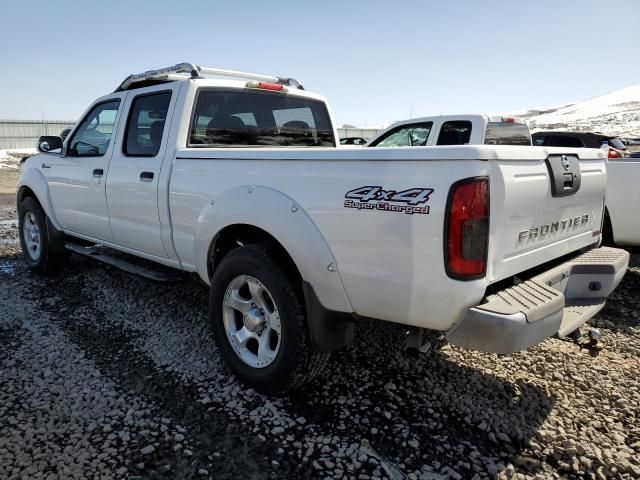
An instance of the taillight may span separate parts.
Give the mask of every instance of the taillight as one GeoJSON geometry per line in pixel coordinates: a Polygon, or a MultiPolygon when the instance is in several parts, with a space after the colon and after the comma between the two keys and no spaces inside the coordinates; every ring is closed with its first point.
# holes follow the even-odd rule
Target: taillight
{"type": "Polygon", "coordinates": [[[619,152],[611,148],[609,148],[608,153],[608,158],[621,158],[621,156],[619,152]]]}
{"type": "Polygon", "coordinates": [[[447,211],[445,260],[447,272],[450,277],[460,279],[470,279],[482,277],[486,271],[486,265],[489,225],[489,184],[487,178],[482,177],[463,180],[454,184],[451,189],[449,196],[447,211]]]}

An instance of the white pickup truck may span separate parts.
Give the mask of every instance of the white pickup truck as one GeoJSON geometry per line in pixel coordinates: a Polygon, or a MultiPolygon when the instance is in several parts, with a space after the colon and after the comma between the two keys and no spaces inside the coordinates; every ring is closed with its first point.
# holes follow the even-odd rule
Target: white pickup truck
{"type": "Polygon", "coordinates": [[[498,354],[519,351],[554,335],[565,336],[597,313],[625,273],[629,254],[619,249],[599,248],[606,176],[603,152],[591,149],[567,149],[493,145],[347,149],[336,148],[337,135],[325,99],[304,89],[295,80],[181,64],[128,77],[114,92],[95,101],[66,139],[41,137],[40,152],[22,165],[17,198],[21,242],[26,262],[35,271],[50,271],[63,264],[69,252],[86,255],[152,278],[163,279],[165,274],[137,264],[135,256],[197,275],[210,287],[210,321],[219,350],[229,366],[241,379],[262,390],[283,390],[311,379],[325,363],[330,352],[351,342],[357,320],[366,317],[407,324],[417,336],[424,329],[443,331],[451,343],[498,354]],[[130,254],[131,262],[108,253],[113,249],[130,254]]]}
{"type": "Polygon", "coordinates": [[[531,134],[525,120],[516,117],[494,116],[475,114],[469,115],[443,115],[415,118],[394,123],[369,142],[367,147],[401,147],[463,145],[499,145],[532,146],[531,134]]]}

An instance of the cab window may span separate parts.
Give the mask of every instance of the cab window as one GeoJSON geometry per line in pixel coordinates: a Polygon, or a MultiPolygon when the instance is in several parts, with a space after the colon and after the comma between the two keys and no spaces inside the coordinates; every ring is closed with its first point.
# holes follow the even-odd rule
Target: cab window
{"type": "Polygon", "coordinates": [[[198,93],[190,130],[188,145],[192,147],[285,147],[331,147],[335,146],[333,131],[327,109],[323,102],[301,96],[261,91],[229,90],[203,90],[198,93]]]}
{"type": "Polygon", "coordinates": [[[465,145],[469,144],[471,136],[472,125],[470,121],[447,121],[442,125],[438,139],[437,145],[465,145]]]}
{"type": "Polygon", "coordinates": [[[488,122],[485,133],[485,144],[490,145],[505,145],[528,146],[532,145],[530,132],[527,125],[523,123],[507,122],[488,122]]]}
{"type": "Polygon", "coordinates": [[[171,98],[171,92],[161,92],[138,96],[132,101],[128,120],[123,148],[125,156],[153,157],[158,154],[162,141],[166,118],[171,98]]]}
{"type": "Polygon", "coordinates": [[[391,130],[381,138],[369,145],[372,147],[397,147],[426,146],[432,127],[432,122],[426,122],[426,123],[406,125],[402,125],[391,130]]]}
{"type": "Polygon", "coordinates": [[[82,121],[73,137],[69,143],[70,146],[67,154],[70,156],[83,157],[88,157],[103,156],[108,149],[113,132],[115,121],[120,103],[120,99],[114,99],[96,105],[87,115],[82,121]]]}

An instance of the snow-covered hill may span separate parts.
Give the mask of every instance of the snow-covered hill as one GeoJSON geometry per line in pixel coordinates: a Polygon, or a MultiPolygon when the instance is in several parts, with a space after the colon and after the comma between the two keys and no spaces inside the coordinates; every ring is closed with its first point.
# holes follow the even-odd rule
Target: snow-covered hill
{"type": "Polygon", "coordinates": [[[583,131],[596,131],[627,138],[640,138],[640,85],[636,85],[578,103],[528,110],[524,112],[515,112],[511,114],[527,118],[532,130],[565,129],[583,131]]]}

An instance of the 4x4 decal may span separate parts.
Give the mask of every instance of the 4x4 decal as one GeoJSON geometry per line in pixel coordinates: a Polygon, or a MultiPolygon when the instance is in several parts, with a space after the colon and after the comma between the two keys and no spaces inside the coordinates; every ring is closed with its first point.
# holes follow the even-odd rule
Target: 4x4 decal
{"type": "Polygon", "coordinates": [[[429,214],[429,206],[425,205],[428,201],[431,194],[434,190],[431,188],[412,188],[400,191],[385,189],[381,186],[364,186],[349,191],[345,195],[344,207],[349,208],[395,212],[410,214],[429,214]]]}

